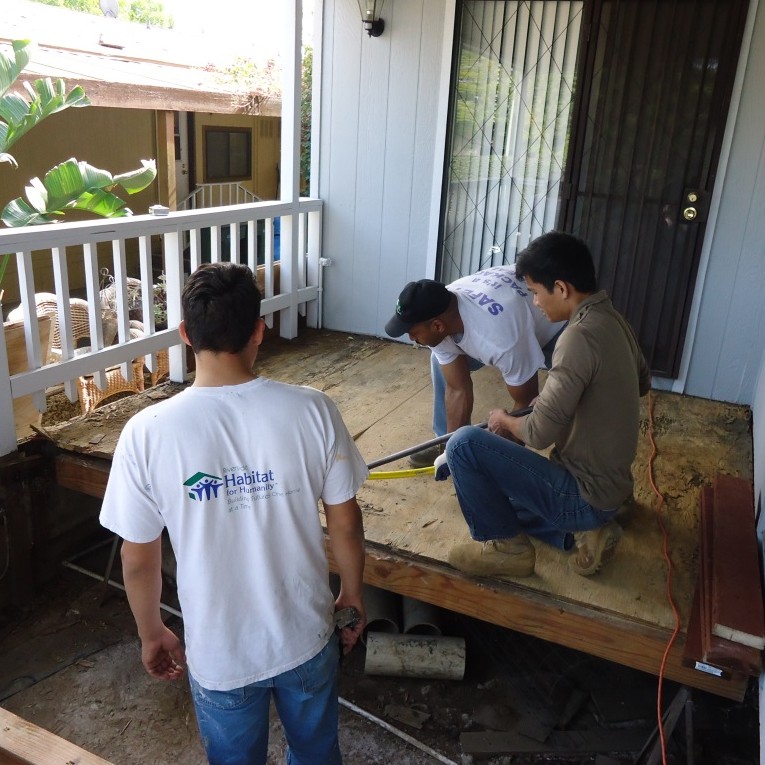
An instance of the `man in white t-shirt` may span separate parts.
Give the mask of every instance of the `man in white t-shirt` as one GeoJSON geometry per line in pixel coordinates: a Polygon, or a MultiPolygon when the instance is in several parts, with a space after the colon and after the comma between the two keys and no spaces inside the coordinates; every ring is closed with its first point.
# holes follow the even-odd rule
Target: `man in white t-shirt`
{"type": "MultiPolygon", "coordinates": [[[[473,405],[472,373],[485,364],[498,368],[517,409],[528,406],[539,393],[537,370],[549,364],[556,338],[564,326],[564,322],[550,323],[536,306],[522,279],[516,277],[514,265],[493,267],[462,278],[448,285],[428,279],[411,282],[400,292],[394,316],[385,325],[386,333],[394,338],[407,334],[415,343],[432,347],[431,368],[434,391],[433,429],[436,436],[442,436],[470,423],[473,405]]],[[[435,447],[413,455],[409,461],[417,467],[431,464],[443,448],[435,447]]]]}
{"type": "Polygon", "coordinates": [[[196,373],[193,385],[172,398],[141,411],[128,422],[117,445],[100,518],[102,524],[122,537],[123,580],[141,641],[143,665],[152,676],[162,680],[181,678],[187,663],[198,724],[211,765],[266,763],[269,707],[272,696],[284,727],[291,762],[296,765],[320,762],[339,765],[337,685],[338,643],[334,627],[334,611],[350,605],[359,611],[358,623],[339,632],[344,652],[351,650],[365,626],[362,587],[364,548],[362,518],[355,494],[369,473],[333,402],[320,391],[259,378],[252,370],[264,334],[259,292],[249,267],[219,262],[195,270],[184,287],[181,338],[195,350],[196,373]],[[178,593],[184,621],[185,645],[163,624],[160,613],[162,531],[166,528],[176,556],[178,593]],[[323,531],[317,507],[320,498],[324,506],[329,543],[340,574],[341,586],[337,599],[330,592],[323,531]]]}

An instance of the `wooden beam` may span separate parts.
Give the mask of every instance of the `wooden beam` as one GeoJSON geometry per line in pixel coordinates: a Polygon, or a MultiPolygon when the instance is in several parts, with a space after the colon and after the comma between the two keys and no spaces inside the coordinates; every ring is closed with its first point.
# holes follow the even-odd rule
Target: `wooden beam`
{"type": "Polygon", "coordinates": [[[177,197],[175,157],[174,122],[174,111],[156,111],[156,142],[157,179],[159,186],[159,202],[167,206],[173,211],[177,210],[177,197]]]}
{"type": "MultiPolygon", "coordinates": [[[[535,592],[521,585],[471,577],[450,568],[446,570],[419,559],[414,559],[367,543],[364,579],[365,583],[436,605],[443,608],[533,636],[652,674],[658,674],[670,635],[668,631],[610,613],[594,614],[592,609],[535,592]]],[[[677,641],[669,655],[666,672],[669,679],[738,701],[743,700],[748,678],[737,676],[726,680],[686,667],[682,660],[682,641],[677,641]]],[[[337,571],[331,550],[327,547],[331,571],[337,571]]]]}
{"type": "MultiPolygon", "coordinates": [[[[113,83],[99,80],[63,78],[67,91],[77,85],[82,85],[92,106],[157,110],[165,111],[169,109],[176,111],[203,112],[222,114],[245,114],[253,112],[235,95],[224,91],[195,90],[184,88],[131,83],[113,83]]],[[[257,107],[256,116],[281,116],[281,101],[275,98],[267,98],[260,101],[257,107]]],[[[17,82],[28,81],[32,82],[39,77],[22,74],[17,82]]]]}
{"type": "Polygon", "coordinates": [[[111,465],[109,460],[90,457],[81,457],[76,455],[62,453],[55,457],[56,478],[59,486],[99,498],[103,498],[105,491],[111,465]]]}
{"type": "Polygon", "coordinates": [[[76,745],[15,715],[0,707],[0,762],[19,763],[26,765],[70,765],[74,763],[78,765],[112,765],[109,761],[90,753],[76,745]]]}
{"type": "Polygon", "coordinates": [[[718,472],[713,483],[714,497],[711,528],[711,630],[714,635],[761,650],[765,647],[765,620],[761,587],[757,586],[761,581],[752,484],[747,480],[718,472]]]}

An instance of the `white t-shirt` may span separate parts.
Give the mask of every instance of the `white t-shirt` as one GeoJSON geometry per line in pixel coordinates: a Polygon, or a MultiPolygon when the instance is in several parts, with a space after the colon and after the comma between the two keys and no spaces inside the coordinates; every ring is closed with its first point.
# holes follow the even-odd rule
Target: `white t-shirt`
{"type": "Polygon", "coordinates": [[[192,388],[136,414],[127,424],[117,445],[100,517],[101,524],[133,543],[151,543],[167,527],[177,561],[178,593],[183,614],[188,668],[200,685],[211,690],[230,690],[288,671],[318,654],[333,632],[334,599],[329,588],[324,536],[318,512],[318,498],[331,505],[351,500],[369,473],[333,402],[321,392],[259,378],[243,385],[192,388]]]}
{"type": "Polygon", "coordinates": [[[449,364],[460,355],[467,355],[485,364],[498,368],[506,384],[513,386],[521,385],[531,379],[538,369],[544,366],[543,348],[563,326],[563,322],[551,323],[533,303],[533,296],[528,291],[524,281],[516,277],[514,265],[493,267],[462,278],[448,285],[447,289],[457,295],[459,312],[464,326],[464,334],[449,336],[431,350],[441,365],[449,364]]]}

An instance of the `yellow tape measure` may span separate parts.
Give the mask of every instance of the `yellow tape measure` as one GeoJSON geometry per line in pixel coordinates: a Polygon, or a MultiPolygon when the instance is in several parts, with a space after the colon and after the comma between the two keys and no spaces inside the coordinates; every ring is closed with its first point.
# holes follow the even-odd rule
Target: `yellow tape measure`
{"type": "Polygon", "coordinates": [[[422,468],[416,468],[393,471],[381,471],[371,472],[368,477],[371,480],[391,479],[415,477],[420,476],[431,476],[435,474],[435,466],[429,466],[422,468]]]}

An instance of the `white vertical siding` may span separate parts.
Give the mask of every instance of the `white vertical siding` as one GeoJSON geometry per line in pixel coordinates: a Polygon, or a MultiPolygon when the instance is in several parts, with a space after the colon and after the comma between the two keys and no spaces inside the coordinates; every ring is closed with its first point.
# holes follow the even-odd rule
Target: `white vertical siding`
{"type": "Polygon", "coordinates": [[[324,327],[379,335],[394,306],[396,297],[407,280],[431,276],[435,253],[430,253],[428,235],[431,227],[433,178],[443,162],[443,141],[437,146],[437,137],[444,132],[438,121],[444,94],[441,66],[444,41],[444,0],[414,0],[386,3],[384,10],[385,29],[381,37],[371,39],[363,32],[356,0],[326,0],[324,14],[324,50],[322,74],[322,113],[319,194],[325,203],[323,254],[333,261],[325,272],[324,327]]]}

